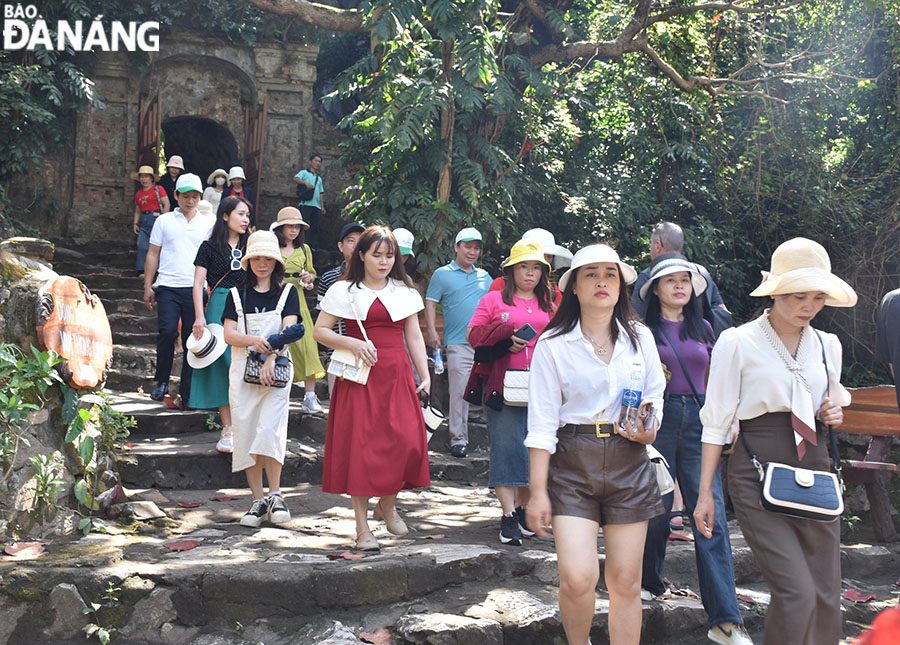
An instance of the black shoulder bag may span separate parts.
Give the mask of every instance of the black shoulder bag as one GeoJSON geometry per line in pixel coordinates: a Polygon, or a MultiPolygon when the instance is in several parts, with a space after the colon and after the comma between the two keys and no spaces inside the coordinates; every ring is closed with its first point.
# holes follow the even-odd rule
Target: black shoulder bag
{"type": "Polygon", "coordinates": [[[309,201],[314,197],[316,188],[320,177],[316,174],[316,178],[312,188],[308,188],[305,184],[298,183],[296,190],[298,200],[302,202],[309,201]]]}
{"type": "MultiPolygon", "coordinates": [[[[833,428],[828,424],[828,430],[833,472],[800,468],[776,462],[760,463],[745,437],[743,432],[740,433],[743,444],[762,482],[761,501],[763,508],[772,512],[800,518],[822,521],[833,521],[839,518],[844,508],[842,494],[843,486],[839,454],[833,428]]],[[[830,392],[830,381],[824,343],[818,331],[814,329],[822,347],[822,356],[826,371],[826,397],[830,392]]]]}

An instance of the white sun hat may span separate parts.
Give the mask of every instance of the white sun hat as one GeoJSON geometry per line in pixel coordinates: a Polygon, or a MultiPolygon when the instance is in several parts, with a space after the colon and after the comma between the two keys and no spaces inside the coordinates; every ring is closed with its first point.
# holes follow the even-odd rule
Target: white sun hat
{"type": "Polygon", "coordinates": [[[659,278],[679,272],[688,272],[690,276],[694,295],[698,297],[706,290],[708,286],[706,278],[700,274],[697,265],[683,258],[670,258],[661,261],[656,265],[652,269],[648,280],[640,287],[639,294],[641,300],[646,300],[653,282],[659,278]]]}
{"type": "Polygon", "coordinates": [[[596,244],[582,248],[574,255],[571,267],[563,274],[559,281],[559,291],[565,291],[568,283],[575,271],[580,267],[593,264],[602,264],[613,263],[617,264],[626,284],[633,284],[637,279],[637,273],[633,267],[621,261],[617,252],[610,246],[603,244],[596,244]]]}
{"type": "Polygon", "coordinates": [[[566,248],[555,243],[555,236],[549,231],[542,228],[534,228],[525,232],[522,236],[522,240],[530,240],[538,242],[543,249],[545,254],[553,256],[561,261],[554,261],[554,267],[565,266],[569,266],[573,259],[573,254],[566,248]]]}
{"type": "Polygon", "coordinates": [[[190,366],[195,369],[201,369],[210,365],[223,355],[228,346],[224,339],[224,329],[222,325],[213,323],[208,325],[204,328],[200,340],[191,334],[186,341],[187,359],[190,366]]]}

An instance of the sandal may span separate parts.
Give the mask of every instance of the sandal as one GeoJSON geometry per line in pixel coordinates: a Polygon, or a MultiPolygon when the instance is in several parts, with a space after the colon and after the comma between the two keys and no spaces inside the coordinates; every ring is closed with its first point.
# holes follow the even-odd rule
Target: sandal
{"type": "Polygon", "coordinates": [[[389,532],[394,535],[399,536],[406,535],[409,531],[408,527],[395,509],[396,517],[392,519],[387,519],[380,508],[381,499],[379,501],[375,506],[373,513],[373,518],[377,521],[384,521],[389,532]]]}
{"type": "Polygon", "coordinates": [[[682,511],[671,511],[669,518],[669,526],[671,531],[679,531],[683,530],[685,523],[684,517],[682,511]]]}
{"type": "Polygon", "coordinates": [[[356,539],[355,548],[362,551],[380,551],[380,546],[372,531],[367,529],[357,535],[356,539]]]}

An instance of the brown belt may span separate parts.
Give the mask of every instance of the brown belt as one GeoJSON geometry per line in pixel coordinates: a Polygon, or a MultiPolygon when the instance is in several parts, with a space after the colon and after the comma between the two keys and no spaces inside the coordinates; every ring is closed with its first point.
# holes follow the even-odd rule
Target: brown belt
{"type": "Polygon", "coordinates": [[[575,434],[590,434],[594,435],[598,438],[606,438],[616,435],[615,425],[604,420],[598,421],[593,424],[566,424],[562,428],[575,434]]]}

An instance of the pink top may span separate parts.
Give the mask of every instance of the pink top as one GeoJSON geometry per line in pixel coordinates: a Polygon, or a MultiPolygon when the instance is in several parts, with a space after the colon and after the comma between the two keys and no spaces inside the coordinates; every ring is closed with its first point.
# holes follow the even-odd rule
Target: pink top
{"type": "Polygon", "coordinates": [[[482,297],[468,327],[473,327],[496,322],[510,322],[517,330],[528,322],[538,334],[529,341],[525,349],[519,352],[510,354],[509,369],[523,370],[529,368],[536,341],[549,322],[550,314],[540,309],[537,298],[526,300],[517,297],[513,298],[514,306],[509,306],[502,302],[502,291],[491,291],[482,297]]]}

